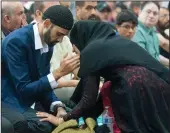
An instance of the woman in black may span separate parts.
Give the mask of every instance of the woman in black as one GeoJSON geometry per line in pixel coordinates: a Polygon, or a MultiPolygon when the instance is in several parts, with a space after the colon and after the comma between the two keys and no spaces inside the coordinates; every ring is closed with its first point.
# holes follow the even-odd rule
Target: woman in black
{"type": "Polygon", "coordinates": [[[112,109],[114,110],[115,118],[119,128],[124,133],[170,133],[170,99],[169,70],[167,69],[156,60],[152,57],[142,48],[135,43],[120,36],[115,34],[109,25],[103,22],[87,21],[80,21],[76,23],[71,32],[70,37],[71,42],[81,51],[80,60],[80,69],[78,75],[81,79],[77,90],[79,89],[83,90],[82,95],[76,102],[79,102],[74,109],[63,117],[64,121],[81,117],[94,107],[96,103],[98,94],[100,78],[101,75],[106,81],[112,81],[111,94],[112,109]]]}

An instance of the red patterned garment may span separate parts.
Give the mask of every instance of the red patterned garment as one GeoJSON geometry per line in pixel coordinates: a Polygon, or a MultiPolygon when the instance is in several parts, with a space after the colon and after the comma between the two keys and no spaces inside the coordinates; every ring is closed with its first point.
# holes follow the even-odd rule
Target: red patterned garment
{"type": "Polygon", "coordinates": [[[109,116],[112,116],[113,118],[113,129],[114,133],[121,133],[121,132],[116,123],[112,107],[110,99],[111,95],[110,91],[111,93],[111,81],[107,81],[107,83],[106,81],[101,89],[101,93],[100,91],[102,97],[103,103],[103,105],[104,107],[109,106],[109,116]]]}

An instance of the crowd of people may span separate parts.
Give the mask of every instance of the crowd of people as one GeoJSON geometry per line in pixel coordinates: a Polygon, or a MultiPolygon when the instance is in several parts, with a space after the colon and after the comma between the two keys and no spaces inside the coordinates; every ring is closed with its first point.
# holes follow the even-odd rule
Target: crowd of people
{"type": "MultiPolygon", "coordinates": [[[[169,10],[170,6],[169,2],[141,1],[130,1],[126,2],[112,1],[108,2],[104,1],[82,1],[68,2],[58,1],[12,2],[2,1],[1,30],[1,101],[2,133],[58,133],[61,125],[73,120],[77,120],[81,117],[85,118],[90,118],[95,121],[103,113],[105,106],[103,102],[106,96],[110,104],[111,112],[114,122],[113,131],[116,133],[170,133],[170,103],[169,60],[169,10]]],[[[75,132],[82,131],[100,133],[109,133],[106,127],[97,125],[91,129],[88,124],[79,127],[75,132]]],[[[65,133],[70,130],[67,128],[60,133],[65,133]]]]}

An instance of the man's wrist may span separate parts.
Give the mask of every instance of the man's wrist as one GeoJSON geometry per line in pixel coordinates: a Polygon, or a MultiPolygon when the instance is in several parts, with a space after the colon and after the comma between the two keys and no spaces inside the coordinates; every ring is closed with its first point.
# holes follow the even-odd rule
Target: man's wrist
{"type": "Polygon", "coordinates": [[[57,110],[57,112],[61,110],[65,110],[65,108],[63,107],[58,107],[57,110]]]}
{"type": "Polygon", "coordinates": [[[56,68],[56,70],[52,72],[56,81],[62,77],[63,76],[65,75],[60,71],[59,67],[57,70],[56,68]]]}
{"type": "Polygon", "coordinates": [[[57,115],[58,111],[62,109],[65,110],[66,108],[64,104],[57,104],[54,106],[54,110],[57,115]]]}

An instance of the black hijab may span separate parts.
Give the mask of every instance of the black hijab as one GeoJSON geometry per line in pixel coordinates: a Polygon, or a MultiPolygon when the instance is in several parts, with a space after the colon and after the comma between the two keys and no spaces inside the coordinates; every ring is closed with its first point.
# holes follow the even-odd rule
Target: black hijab
{"type": "Polygon", "coordinates": [[[76,45],[81,52],[80,59],[80,69],[78,73],[78,77],[82,77],[86,76],[91,73],[100,70],[105,67],[116,65],[135,65],[142,66],[152,71],[158,75],[158,76],[164,80],[169,83],[169,70],[163,66],[160,62],[153,58],[149,53],[139,46],[134,42],[123,37],[115,35],[115,33],[109,29],[107,24],[103,22],[90,22],[85,21],[83,22],[78,22],[73,28],[71,32],[70,39],[71,37],[71,42],[76,45]]]}
{"type": "Polygon", "coordinates": [[[73,44],[81,51],[92,41],[98,39],[103,38],[111,34],[115,34],[115,32],[113,28],[109,23],[97,21],[91,20],[87,20],[85,21],[79,21],[75,23],[73,28],[70,33],[70,40],[72,43],[73,44]]]}

